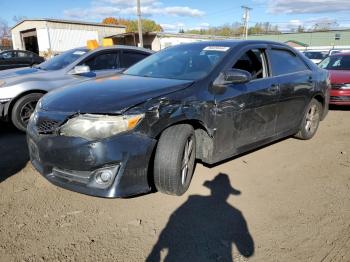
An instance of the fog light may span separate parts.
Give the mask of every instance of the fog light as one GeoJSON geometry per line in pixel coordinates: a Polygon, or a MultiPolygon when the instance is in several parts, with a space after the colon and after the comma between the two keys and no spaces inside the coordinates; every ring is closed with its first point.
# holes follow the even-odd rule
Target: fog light
{"type": "Polygon", "coordinates": [[[90,183],[86,186],[94,188],[105,189],[111,186],[113,183],[119,169],[119,165],[115,165],[113,166],[109,166],[101,168],[96,170],[91,174],[91,178],[90,183]]]}
{"type": "Polygon", "coordinates": [[[110,183],[111,180],[113,176],[113,174],[111,170],[102,170],[96,174],[95,177],[97,183],[102,184],[106,184],[110,183]]]}

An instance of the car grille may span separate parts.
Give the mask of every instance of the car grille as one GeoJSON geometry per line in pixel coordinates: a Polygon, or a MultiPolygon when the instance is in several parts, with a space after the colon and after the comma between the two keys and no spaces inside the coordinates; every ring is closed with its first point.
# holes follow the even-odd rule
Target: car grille
{"type": "Polygon", "coordinates": [[[36,127],[39,134],[51,134],[59,127],[60,123],[59,121],[51,120],[41,120],[40,122],[39,120],[36,127]]]}
{"type": "Polygon", "coordinates": [[[332,101],[346,102],[350,102],[350,96],[331,96],[330,99],[332,101]]]}
{"type": "Polygon", "coordinates": [[[345,84],[332,84],[331,87],[333,89],[341,89],[341,87],[345,84]]]}

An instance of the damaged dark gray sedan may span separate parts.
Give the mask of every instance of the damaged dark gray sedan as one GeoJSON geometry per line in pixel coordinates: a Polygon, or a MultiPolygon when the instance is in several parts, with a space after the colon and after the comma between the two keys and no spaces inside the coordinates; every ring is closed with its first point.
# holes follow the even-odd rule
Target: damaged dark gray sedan
{"type": "Polygon", "coordinates": [[[213,164],[284,137],[294,135],[301,139],[310,139],[316,133],[320,120],[324,119],[328,111],[330,84],[328,74],[298,52],[283,44],[264,41],[219,41],[186,44],[168,48],[151,56],[131,67],[122,74],[111,77],[106,77],[53,91],[41,99],[28,125],[27,136],[31,160],[36,169],[52,183],[71,190],[100,197],[123,197],[148,192],[154,187],[159,191],[169,194],[181,195],[189,188],[196,160],[209,164],[213,164]]]}

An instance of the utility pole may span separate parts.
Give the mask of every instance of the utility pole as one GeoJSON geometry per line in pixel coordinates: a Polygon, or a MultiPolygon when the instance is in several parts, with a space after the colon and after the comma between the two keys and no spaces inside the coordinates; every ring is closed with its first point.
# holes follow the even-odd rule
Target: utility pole
{"type": "Polygon", "coordinates": [[[143,47],[143,37],[142,28],[141,11],[141,7],[140,0],[137,0],[137,10],[138,22],[138,26],[139,42],[139,46],[142,47],[143,47]]]}
{"type": "Polygon", "coordinates": [[[244,12],[243,15],[244,31],[244,36],[246,40],[248,36],[248,24],[250,16],[250,11],[253,9],[246,6],[241,6],[241,8],[242,8],[244,12]]]}

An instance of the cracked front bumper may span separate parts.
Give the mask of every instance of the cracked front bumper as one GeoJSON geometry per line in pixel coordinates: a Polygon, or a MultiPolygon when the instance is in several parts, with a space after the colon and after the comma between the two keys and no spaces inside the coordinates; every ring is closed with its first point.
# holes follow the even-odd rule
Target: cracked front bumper
{"type": "Polygon", "coordinates": [[[156,140],[140,133],[131,133],[118,135],[110,138],[91,142],[81,138],[67,137],[56,135],[41,135],[37,133],[34,126],[29,125],[27,131],[27,137],[31,161],[34,167],[47,179],[55,185],[74,191],[90,195],[109,198],[130,196],[148,192],[151,188],[149,184],[148,170],[150,160],[156,140]],[[98,170],[107,168],[116,166],[112,184],[106,188],[99,188],[96,184],[94,173],[98,170]]]}

